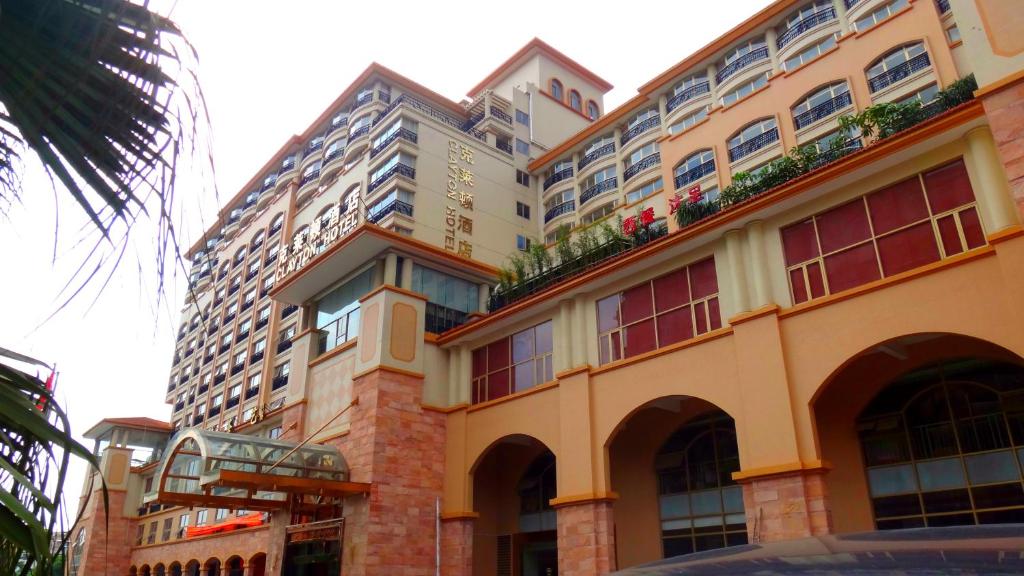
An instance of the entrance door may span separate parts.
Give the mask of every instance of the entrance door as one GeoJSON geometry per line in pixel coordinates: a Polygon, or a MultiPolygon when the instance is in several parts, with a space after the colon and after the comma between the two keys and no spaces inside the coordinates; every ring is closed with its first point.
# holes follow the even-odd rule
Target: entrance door
{"type": "Polygon", "coordinates": [[[340,540],[311,540],[288,544],[286,548],[284,565],[283,576],[340,576],[341,570],[341,555],[340,540]]]}
{"type": "Polygon", "coordinates": [[[555,531],[544,531],[518,535],[519,555],[521,570],[517,573],[521,576],[557,576],[558,572],[557,537],[555,531]]]}

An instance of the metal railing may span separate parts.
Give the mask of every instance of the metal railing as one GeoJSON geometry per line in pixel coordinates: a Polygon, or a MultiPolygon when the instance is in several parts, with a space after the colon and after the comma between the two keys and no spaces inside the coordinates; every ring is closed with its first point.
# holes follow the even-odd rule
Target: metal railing
{"type": "Polygon", "coordinates": [[[282,311],[282,313],[281,317],[284,318],[294,312],[298,309],[298,305],[290,305],[285,307],[282,311]]]}
{"type": "Polygon", "coordinates": [[[328,150],[323,160],[325,164],[344,155],[345,147],[335,147],[335,148],[328,150]]]}
{"type": "Polygon", "coordinates": [[[779,133],[777,127],[762,133],[751,139],[729,149],[728,153],[730,161],[735,161],[747,156],[779,140],[779,133]]]}
{"type": "Polygon", "coordinates": [[[511,116],[502,110],[492,105],[489,109],[490,115],[510,125],[512,124],[513,120],[511,116]]]}
{"type": "Polygon", "coordinates": [[[601,194],[606,191],[614,189],[617,187],[617,176],[612,176],[586,189],[580,196],[580,204],[581,206],[591,199],[601,194]]]}
{"type": "Polygon", "coordinates": [[[660,115],[654,115],[637,124],[622,134],[620,141],[620,145],[624,145],[641,134],[660,125],[660,115]]]}
{"type": "Polygon", "coordinates": [[[587,166],[602,157],[614,153],[615,149],[614,142],[608,142],[608,143],[588,153],[582,157],[578,163],[577,169],[581,171],[587,166]]]}
{"type": "Polygon", "coordinates": [[[399,162],[394,165],[371,182],[368,187],[368,192],[372,192],[391,178],[396,175],[401,175],[414,180],[415,178],[415,169],[399,162]]]}
{"type": "Polygon", "coordinates": [[[822,24],[836,19],[836,13],[834,7],[829,7],[817,11],[803,18],[792,25],[779,35],[777,41],[777,47],[781,49],[802,34],[822,24]]]}
{"type": "Polygon", "coordinates": [[[496,140],[495,145],[496,148],[510,155],[514,154],[513,153],[513,148],[510,140],[504,142],[496,140]]]}
{"type": "Polygon", "coordinates": [[[364,124],[353,131],[349,133],[348,138],[349,144],[356,139],[366,135],[369,133],[371,126],[370,124],[364,124]]]}
{"type": "Polygon", "coordinates": [[[666,109],[669,113],[686,102],[698,96],[710,93],[710,83],[706,81],[687,88],[669,99],[666,104],[666,109]]]}
{"type": "Polygon", "coordinates": [[[674,179],[675,189],[679,189],[688,184],[698,180],[714,172],[716,168],[714,159],[711,159],[685,171],[676,175],[674,179]]]}
{"type": "Polygon", "coordinates": [[[281,353],[291,348],[292,344],[292,339],[281,340],[277,345],[277,353],[281,353]]]}
{"type": "Polygon", "coordinates": [[[575,210],[575,200],[571,200],[559,204],[551,208],[545,213],[544,220],[545,224],[553,219],[571,212],[575,210]]]}
{"type": "Polygon", "coordinates": [[[384,150],[392,143],[401,138],[412,143],[417,143],[418,139],[417,133],[405,127],[401,127],[385,139],[371,149],[370,156],[371,159],[375,157],[384,150]]]}
{"type": "Polygon", "coordinates": [[[879,91],[897,82],[906,78],[930,65],[930,60],[927,52],[916,55],[902,63],[874,76],[869,79],[869,88],[872,93],[879,91]]]}
{"type": "MultiPolygon", "coordinates": [[[[467,122],[447,113],[443,112],[424,102],[407,94],[403,94],[397,98],[375,118],[372,125],[377,125],[396,109],[400,106],[407,107],[460,131],[466,133],[483,142],[487,141],[486,135],[482,132],[466,126],[467,122]]],[[[352,138],[350,134],[349,138],[350,142],[352,138]]]]}
{"type": "Polygon", "coordinates": [[[375,224],[393,212],[397,212],[409,217],[413,217],[413,205],[396,199],[379,208],[375,206],[369,209],[366,217],[367,221],[375,224]]]}
{"type": "Polygon", "coordinates": [[[288,375],[276,375],[272,380],[272,390],[277,390],[287,385],[288,381],[288,375]]]}
{"type": "Polygon", "coordinates": [[[739,72],[741,70],[756,63],[769,58],[769,52],[767,46],[764,46],[751,51],[721,68],[716,75],[716,80],[720,83],[739,72]]]}
{"type": "Polygon", "coordinates": [[[797,129],[810,125],[823,118],[827,117],[848,106],[852,105],[852,98],[850,92],[847,91],[811,108],[806,111],[794,116],[794,123],[797,129]]]}
{"type": "Polygon", "coordinates": [[[425,310],[425,331],[430,333],[439,334],[466,323],[469,317],[468,313],[450,308],[431,302],[427,302],[425,310]]]}
{"type": "Polygon", "coordinates": [[[623,182],[627,181],[637,174],[655,165],[660,164],[660,152],[650,155],[633,164],[623,172],[623,182]]]}
{"type": "Polygon", "coordinates": [[[940,14],[944,14],[950,11],[951,7],[949,1],[950,0],[936,0],[936,4],[940,14]]]}
{"type": "Polygon", "coordinates": [[[254,387],[246,388],[245,397],[246,400],[253,398],[259,394],[259,386],[254,387]]]}
{"type": "Polygon", "coordinates": [[[354,108],[358,107],[372,102],[373,98],[373,92],[371,92],[358,97],[355,101],[354,108]]]}
{"type": "Polygon", "coordinates": [[[574,172],[571,166],[570,167],[564,168],[552,174],[545,179],[543,183],[543,190],[545,191],[553,185],[557,183],[573,176],[574,172]]]}

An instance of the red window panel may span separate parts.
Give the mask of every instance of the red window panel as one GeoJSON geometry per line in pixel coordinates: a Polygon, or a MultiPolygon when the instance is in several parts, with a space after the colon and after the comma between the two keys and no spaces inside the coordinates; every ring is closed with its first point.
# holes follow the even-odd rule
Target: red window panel
{"type": "Polygon", "coordinates": [[[861,285],[880,278],[876,254],[872,243],[866,243],[849,250],[825,257],[824,261],[830,292],[834,293],[861,285]]]}
{"type": "Polygon", "coordinates": [[[967,249],[974,249],[985,245],[986,241],[983,229],[981,225],[977,211],[975,207],[970,207],[958,213],[963,232],[967,245],[967,249]]]}
{"type": "Polygon", "coordinates": [[[853,245],[869,238],[871,234],[863,199],[857,200],[830,210],[816,217],[820,245],[823,253],[827,254],[853,245]]]}
{"type": "Polygon", "coordinates": [[[721,320],[721,316],[718,297],[712,298],[707,301],[709,321],[711,330],[715,330],[722,327],[721,320]]]}
{"type": "Polygon", "coordinates": [[[508,338],[496,341],[487,346],[488,366],[488,372],[493,372],[500,369],[509,367],[509,349],[508,338]]]}
{"type": "Polygon", "coordinates": [[[475,378],[482,376],[487,373],[487,368],[486,359],[487,361],[486,348],[481,347],[473,351],[472,356],[472,377],[475,378]]]}
{"type": "Polygon", "coordinates": [[[923,175],[929,203],[933,214],[937,214],[948,211],[967,204],[973,203],[975,199],[966,169],[962,159],[950,164],[928,172],[923,175]]]}
{"type": "Polygon", "coordinates": [[[808,300],[808,291],[806,283],[804,279],[804,268],[800,267],[789,270],[790,279],[790,283],[792,291],[793,303],[798,304],[808,300]]]}
{"type": "Polygon", "coordinates": [[[519,392],[553,379],[552,368],[552,322],[548,321],[476,349],[472,353],[473,366],[472,403],[478,403],[496,399],[514,392],[519,392]]]}
{"type": "Polygon", "coordinates": [[[487,376],[487,400],[499,398],[510,394],[510,383],[509,372],[506,368],[497,372],[493,372],[487,376]]]}
{"type": "Polygon", "coordinates": [[[943,250],[946,256],[954,255],[963,251],[963,248],[955,215],[951,214],[937,220],[937,224],[940,238],[943,246],[943,250]]]}
{"type": "Polygon", "coordinates": [[[693,307],[695,330],[697,334],[705,334],[708,330],[708,323],[707,312],[703,302],[694,305],[693,307]]]}
{"type": "Polygon", "coordinates": [[[879,255],[884,275],[889,276],[933,262],[938,261],[940,257],[933,229],[930,221],[926,221],[889,235],[877,239],[879,255]]]}
{"type": "Polygon", "coordinates": [[[788,227],[782,230],[782,238],[786,265],[791,266],[819,257],[819,252],[813,218],[788,227]]]}
{"type": "Polygon", "coordinates": [[[867,197],[874,233],[880,235],[928,218],[929,214],[924,195],[918,178],[914,177],[870,194],[867,197]]]}
{"type": "Polygon", "coordinates": [[[623,331],[624,337],[624,353],[625,357],[630,357],[653,350],[657,347],[657,343],[655,335],[654,319],[648,319],[626,327],[623,331]]]}
{"type": "Polygon", "coordinates": [[[689,282],[687,276],[687,270],[684,268],[653,280],[653,284],[656,312],[659,313],[676,308],[689,302],[689,282]]]}
{"type": "Polygon", "coordinates": [[[650,283],[646,282],[623,292],[621,300],[621,319],[623,324],[627,325],[642,319],[648,318],[653,315],[653,303],[650,283]]]}
{"type": "Polygon", "coordinates": [[[698,300],[717,293],[718,292],[717,277],[713,258],[709,258],[689,266],[690,279],[691,283],[691,300],[698,300]]]}
{"type": "Polygon", "coordinates": [[[694,335],[691,316],[691,310],[689,306],[685,306],[657,316],[657,325],[658,343],[662,346],[664,346],[692,338],[694,335]]]}
{"type": "Polygon", "coordinates": [[[812,299],[826,295],[826,291],[820,263],[814,262],[807,266],[807,276],[810,288],[810,292],[812,299]]]}

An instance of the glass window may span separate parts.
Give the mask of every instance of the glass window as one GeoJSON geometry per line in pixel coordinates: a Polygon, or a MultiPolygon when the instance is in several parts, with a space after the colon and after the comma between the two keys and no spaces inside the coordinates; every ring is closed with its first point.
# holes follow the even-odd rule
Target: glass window
{"type": "Polygon", "coordinates": [[[677,134],[693,126],[707,117],[709,107],[705,106],[685,117],[680,121],[675,123],[668,128],[668,132],[671,134],[677,134]]]}
{"type": "Polygon", "coordinates": [[[570,107],[579,112],[582,112],[582,100],[580,94],[575,90],[570,90],[570,107]]]}
{"type": "Polygon", "coordinates": [[[610,166],[589,176],[581,183],[581,190],[586,190],[605,181],[616,177],[616,170],[614,166],[610,166]]]}
{"type": "Polygon", "coordinates": [[[350,280],[333,290],[317,302],[316,328],[320,331],[319,352],[323,353],[356,337],[359,329],[359,299],[373,289],[374,268],[370,267],[350,280]]]}
{"type": "Polygon", "coordinates": [[[373,141],[373,147],[375,148],[382,145],[403,128],[416,134],[418,126],[416,122],[400,117],[389,125],[386,130],[378,135],[373,141]]]}
{"type": "Polygon", "coordinates": [[[528,114],[516,108],[515,113],[515,118],[517,122],[526,126],[529,126],[530,122],[530,118],[528,114]]]}
{"type": "Polygon", "coordinates": [[[474,350],[472,355],[473,403],[483,402],[523,391],[554,379],[552,358],[553,352],[552,322],[548,321],[474,350]]]}
{"type": "Polygon", "coordinates": [[[776,120],[773,118],[767,118],[750,124],[745,127],[728,140],[728,146],[730,149],[756,138],[762,134],[776,129],[776,120]]]}
{"type": "Polygon", "coordinates": [[[836,45],[837,35],[831,35],[820,42],[813,45],[786,60],[783,65],[784,70],[791,71],[813,60],[836,45]]]}
{"type": "Polygon", "coordinates": [[[867,74],[869,81],[891,69],[902,64],[919,55],[926,52],[923,43],[917,43],[907,46],[901,47],[888,53],[881,58],[872,66],[868,70],[867,74]]]}
{"type": "Polygon", "coordinates": [[[614,135],[607,135],[593,141],[588,145],[584,151],[584,156],[586,156],[609,144],[614,144],[614,135]]]}
{"type": "Polygon", "coordinates": [[[758,49],[766,47],[766,41],[762,38],[760,38],[751,40],[732,49],[726,56],[724,60],[725,64],[729,64],[758,49]]]}
{"type": "Polygon", "coordinates": [[[951,44],[957,42],[961,40],[961,36],[957,25],[954,25],[946,29],[946,33],[948,40],[951,44]]]}
{"type": "Polygon", "coordinates": [[[663,190],[663,181],[661,177],[627,193],[626,196],[626,203],[629,204],[663,190]]]}
{"type": "Polygon", "coordinates": [[[880,7],[863,17],[859,19],[853,24],[856,31],[861,32],[871,27],[888,18],[894,13],[907,5],[907,0],[897,0],[880,7]]]}
{"type": "Polygon", "coordinates": [[[631,129],[649,119],[658,117],[659,113],[658,108],[652,108],[639,113],[630,120],[627,125],[627,129],[631,129]]]}
{"type": "Polygon", "coordinates": [[[793,115],[796,116],[807,112],[812,109],[829,102],[849,92],[849,88],[846,82],[844,81],[828,85],[815,91],[792,108],[793,115]]]}
{"type": "Polygon", "coordinates": [[[374,182],[384,175],[398,164],[402,164],[411,168],[415,168],[415,158],[403,152],[398,152],[389,157],[382,165],[372,172],[370,178],[370,182],[374,182]]]}
{"type": "Polygon", "coordinates": [[[530,152],[530,147],[528,143],[520,139],[516,138],[516,152],[527,156],[530,152]]]}
{"type": "Polygon", "coordinates": [[[560,101],[564,99],[563,92],[563,88],[561,82],[556,79],[552,79],[550,83],[550,90],[552,97],[560,101]]]}
{"type": "Polygon", "coordinates": [[[625,168],[628,169],[629,167],[642,161],[648,157],[658,153],[659,149],[659,146],[657,142],[651,142],[632,152],[628,158],[624,162],[625,168]]]}
{"type": "Polygon", "coordinates": [[[475,283],[414,263],[412,278],[412,290],[427,297],[428,302],[467,314],[478,311],[478,287],[475,283]]]}
{"type": "Polygon", "coordinates": [[[207,521],[208,511],[209,510],[204,509],[197,511],[197,516],[196,525],[199,526],[205,525],[207,521]]]}
{"type": "Polygon", "coordinates": [[[728,106],[751,94],[755,91],[767,85],[769,74],[767,72],[758,76],[749,82],[739,87],[721,98],[721,102],[723,106],[728,106]]]}
{"type": "Polygon", "coordinates": [[[606,217],[607,216],[613,213],[617,204],[617,201],[613,201],[589,212],[582,217],[581,220],[583,224],[591,224],[606,217]]]}
{"type": "Polygon", "coordinates": [[[600,115],[600,110],[597,104],[593,101],[588,101],[587,108],[587,113],[588,117],[592,120],[596,120],[600,115]]]}

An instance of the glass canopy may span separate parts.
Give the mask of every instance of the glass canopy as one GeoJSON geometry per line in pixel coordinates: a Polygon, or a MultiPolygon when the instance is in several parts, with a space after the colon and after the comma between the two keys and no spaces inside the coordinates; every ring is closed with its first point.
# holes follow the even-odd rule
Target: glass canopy
{"type": "Polygon", "coordinates": [[[157,501],[168,504],[254,510],[267,510],[287,508],[290,497],[306,495],[335,497],[368,492],[369,484],[349,482],[347,464],[339,451],[334,447],[319,445],[300,445],[290,442],[259,437],[197,429],[187,429],[172,438],[160,469],[157,501]]]}

